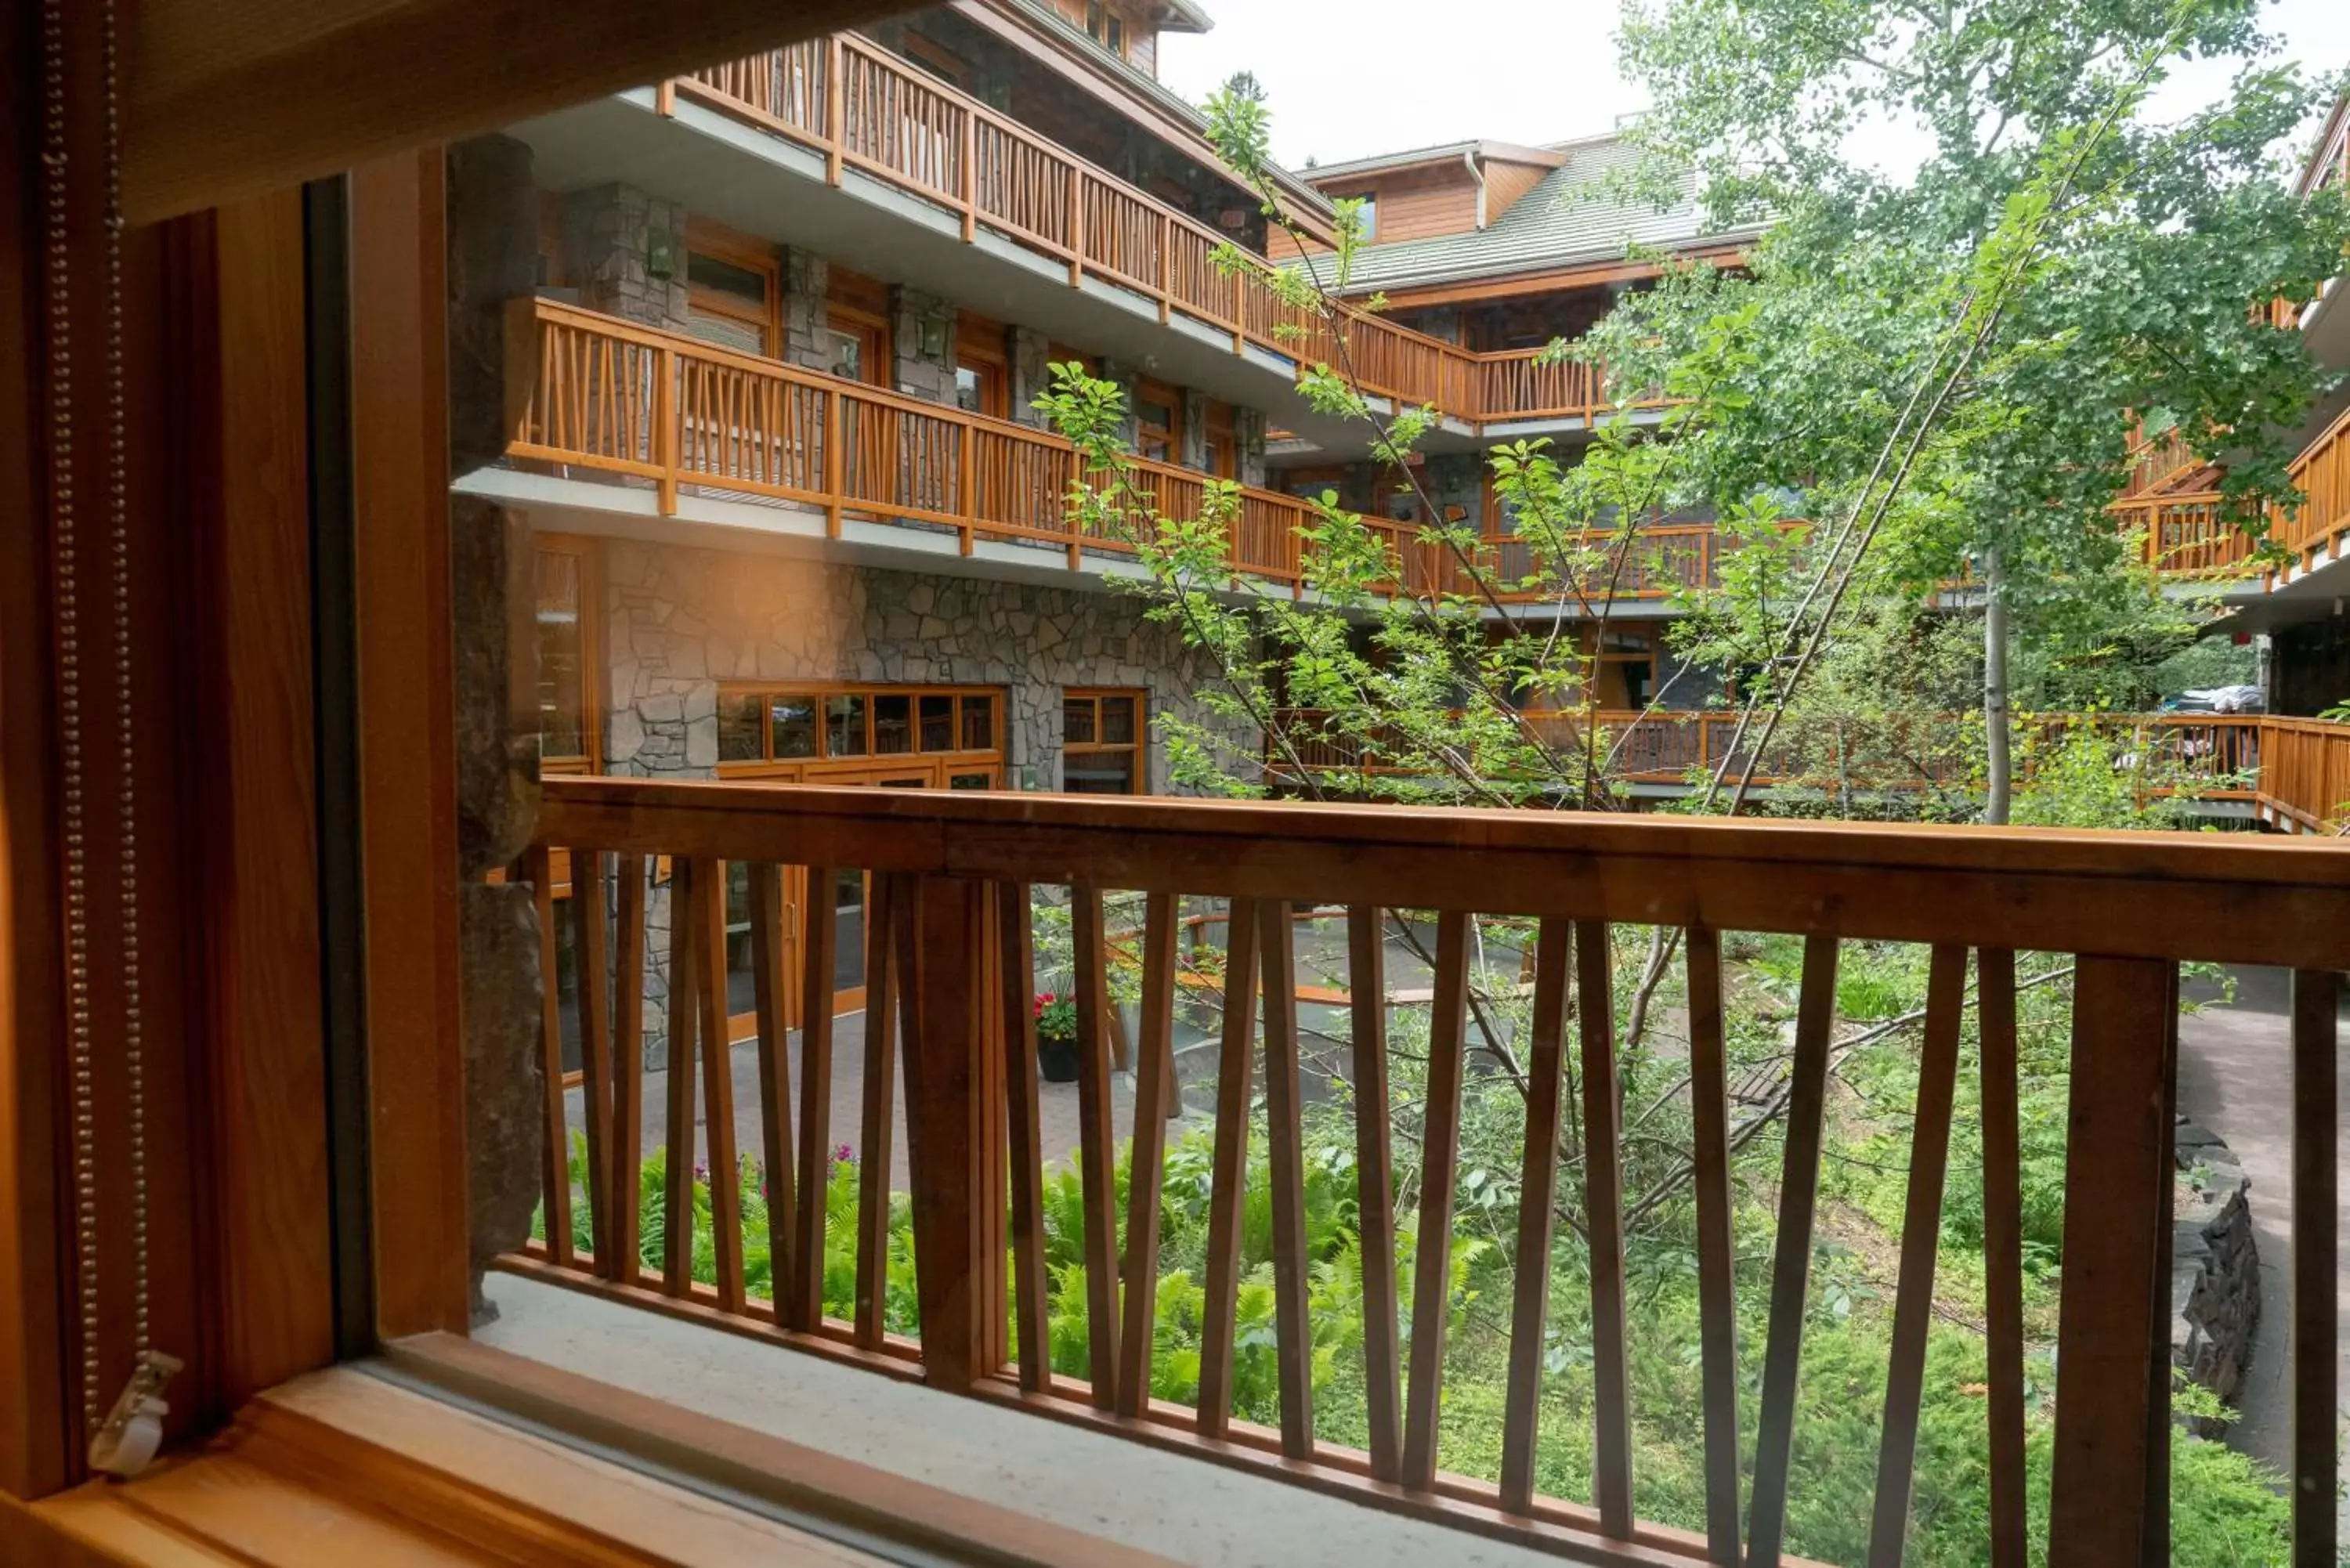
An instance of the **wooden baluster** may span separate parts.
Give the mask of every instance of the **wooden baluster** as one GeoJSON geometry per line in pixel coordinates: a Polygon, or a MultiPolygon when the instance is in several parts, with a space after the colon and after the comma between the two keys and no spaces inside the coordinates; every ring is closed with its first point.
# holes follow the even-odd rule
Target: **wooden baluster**
{"type": "Polygon", "coordinates": [[[837,918],[835,869],[827,867],[806,867],[803,893],[803,981],[800,1138],[793,1300],[777,1303],[784,1326],[809,1332],[823,1322],[827,1193],[833,1167],[829,1118],[834,1029],[834,996],[837,918]]]}
{"type": "Polygon", "coordinates": [[[2089,1568],[2138,1568],[2146,1559],[2146,1518],[2150,1501],[2168,1499],[2168,1477],[2150,1463],[2148,1428],[2169,1417],[2168,1335],[2157,1333],[2158,1310],[2168,1323],[2168,1271],[2156,1272],[2168,1240],[2172,1165],[2168,1051],[2147,1045],[2171,1035],[2176,1024],[2170,963],[2081,956],[2074,981],[2064,1226],[2048,1562],[2089,1568]]]}
{"type": "Polygon", "coordinates": [[[1259,909],[1260,968],[1263,998],[1265,1082],[1268,1117],[1275,1323],[1282,1451],[1288,1459],[1309,1459],[1313,1452],[1312,1370],[1313,1345],[1308,1312],[1302,1121],[1292,909],[1284,900],[1266,900],[1259,909]]]}
{"type": "Polygon", "coordinates": [[[597,1274],[611,1279],[612,1216],[615,1204],[633,1197],[632,1189],[619,1185],[610,1158],[612,1099],[609,971],[603,852],[574,850],[571,869],[583,1086],[583,1125],[587,1147],[587,1188],[597,1274]]]}
{"type": "Polygon", "coordinates": [[[903,1044],[914,1247],[925,1377],[931,1386],[962,1392],[991,1371],[989,1323],[1001,1310],[1002,1191],[994,1105],[984,1088],[990,1064],[983,1023],[986,1001],[983,883],[963,878],[924,876],[901,882],[893,901],[911,906],[897,919],[902,929],[899,956],[910,964],[900,981],[912,993],[903,1044]]]}
{"type": "Polygon", "coordinates": [[[1118,1376],[1117,1408],[1121,1416],[1139,1417],[1148,1411],[1150,1395],[1166,1123],[1174,1085],[1172,1028],[1176,963],[1178,895],[1154,891],[1146,896],[1141,1011],[1124,1264],[1124,1319],[1119,1345],[1124,1359],[1118,1376]]]}
{"type": "Polygon", "coordinates": [[[1097,886],[1072,887],[1079,1080],[1079,1161],[1084,1209],[1084,1262],[1087,1277],[1089,1368],[1093,1402],[1101,1410],[1114,1409],[1116,1401],[1118,1300],[1114,1132],[1111,1116],[1111,1071],[1105,1020],[1110,1002],[1107,972],[1103,896],[1097,886]]]}
{"type": "Polygon", "coordinates": [[[825,66],[825,116],[822,145],[827,155],[826,182],[837,188],[842,183],[846,113],[845,51],[841,41],[837,36],[826,41],[825,66]]]}
{"type": "Polygon", "coordinates": [[[696,922],[691,914],[692,862],[681,857],[671,861],[669,922],[670,931],[663,1274],[663,1289],[673,1297],[690,1293],[693,1209],[691,1187],[695,1146],[695,1085],[698,1009],[694,985],[696,922]]]}
{"type": "Polygon", "coordinates": [[[2293,1568],[2331,1568],[2337,1561],[2338,1264],[2337,977],[2331,971],[2295,971],[2292,981],[2293,1137],[2291,1342],[2293,1346],[2293,1568]]]}
{"type": "Polygon", "coordinates": [[[967,107],[960,110],[960,158],[962,165],[960,182],[962,202],[962,239],[967,244],[975,242],[979,196],[977,171],[977,132],[975,113],[967,107]]]}
{"type": "Polygon", "coordinates": [[[681,431],[676,386],[678,365],[674,350],[665,346],[655,350],[654,420],[651,459],[659,472],[657,479],[657,503],[661,515],[675,515],[678,501],[681,431]]]}
{"type": "Polygon", "coordinates": [[[1805,943],[1784,1135],[1768,1334],[1749,1529],[1749,1558],[1759,1568],[1775,1568],[1781,1558],[1803,1332],[1806,1308],[1828,1064],[1835,1023],[1838,942],[1832,935],[1812,935],[1805,943]]]}
{"type": "Polygon", "coordinates": [[[793,1249],[796,1150],[793,1140],[785,975],[783,950],[782,872],[775,863],[760,862],[749,866],[751,941],[771,1276],[770,1292],[780,1320],[794,1295],[795,1276],[793,1249]]]}
{"type": "Polygon", "coordinates": [[[1230,905],[1212,1153],[1197,1428],[1201,1436],[1220,1439],[1229,1431],[1235,1313],[1239,1281],[1253,1069],[1257,1020],[1259,905],[1254,899],[1234,898],[1230,905]]]}
{"type": "Polygon", "coordinates": [[[541,1182],[543,1212],[548,1257],[558,1265],[568,1266],[575,1262],[573,1244],[559,994],[556,981],[557,944],[554,913],[552,854],[546,846],[535,846],[525,854],[525,875],[533,885],[538,929],[541,984],[541,1066],[545,1093],[541,1182]]]}
{"type": "Polygon", "coordinates": [[[868,1002],[865,1012],[862,1125],[858,1158],[858,1228],[854,1312],[856,1343],[878,1350],[883,1342],[890,1208],[900,993],[904,981],[898,928],[904,923],[902,887],[897,875],[873,872],[866,924],[868,1002]]]}
{"type": "Polygon", "coordinates": [[[1735,1565],[1739,1561],[1739,1437],[1736,1407],[1738,1381],[1726,1067],[1719,934],[1709,928],[1691,926],[1687,932],[1691,1096],[1694,1128],[1693,1184],[1696,1199],[1709,1562],[1735,1565]]]}
{"type": "Polygon", "coordinates": [[[1604,921],[1576,922],[1578,1033],[1581,1051],[1585,1155],[1585,1207],[1589,1238],[1596,1430],[1594,1451],[1594,1497],[1605,1535],[1627,1540],[1632,1531],[1630,1449],[1620,1156],[1618,1077],[1614,1048],[1610,936],[1604,921]]]}
{"type": "Polygon", "coordinates": [[[1046,1312],[1045,1242],[1042,1205],[1042,1158],[1039,1074],[1034,1006],[1035,973],[1030,888],[1025,884],[998,884],[999,934],[1003,955],[1001,998],[1003,1019],[1014,1288],[1021,1386],[1029,1393],[1042,1393],[1050,1388],[1051,1372],[1046,1312]]]}
{"type": "Polygon", "coordinates": [[[1501,1483],[1502,1504],[1506,1512],[1531,1514],[1535,1490],[1534,1465],[1548,1288],[1555,1220],[1554,1195],[1558,1165],[1561,1106],[1565,1092],[1564,1030],[1566,1002],[1570,927],[1565,920],[1546,919],[1540,923],[1535,951],[1528,1104],[1515,1261],[1515,1293],[1510,1326],[1510,1363],[1501,1483]]]}
{"type": "Polygon", "coordinates": [[[1961,947],[1936,946],[1931,955],[1927,1009],[1901,1241],[1902,1246],[1883,1420],[1870,1554],[1875,1568],[1899,1568],[1908,1523],[1928,1332],[1933,1310],[1933,1290],[1963,1001],[1967,951],[1961,947]]]}
{"type": "Polygon", "coordinates": [[[1412,1319],[1402,1476],[1403,1485],[1423,1492],[1432,1488],[1436,1472],[1441,1369],[1451,1306],[1450,1252],[1458,1169],[1460,1121],[1465,1050],[1469,975],[1468,915],[1454,911],[1440,912],[1432,1003],[1420,1197],[1415,1251],[1412,1319]]]}
{"type": "Polygon", "coordinates": [[[1373,1479],[1392,1483],[1399,1479],[1401,1400],[1399,1312],[1396,1273],[1395,1201],[1390,1147],[1390,1103],[1386,1044],[1385,911],[1359,905],[1349,910],[1349,971],[1358,1185],[1358,1241],[1363,1278],[1366,1401],[1373,1479]]]}
{"type": "Polygon", "coordinates": [[[2024,1490],[2026,1475],[2018,1066],[2014,957],[2011,950],[1985,949],[1978,954],[1981,1089],[1980,1115],[1983,1168],[1990,1490],[1991,1493],[1989,1550],[1991,1568],[2022,1568],[2027,1552],[2024,1490]]]}
{"type": "Polygon", "coordinates": [[[1069,285],[1074,288],[1081,286],[1084,274],[1086,222],[1083,202],[1083,180],[1081,169],[1073,162],[1069,168],[1067,181],[1067,196],[1069,214],[1069,285]]]}
{"type": "Polygon", "coordinates": [[[725,909],[727,889],[725,863],[712,859],[699,861],[693,874],[694,916],[699,926],[694,940],[703,1053],[704,1116],[717,1293],[721,1310],[739,1314],[744,1309],[743,1242],[741,1218],[741,1168],[737,1157],[729,1021],[725,909]]]}
{"type": "Polygon", "coordinates": [[[614,966],[615,1035],[612,1135],[609,1140],[612,1251],[602,1272],[614,1282],[635,1285],[640,1276],[641,1170],[646,863],[642,856],[623,853],[617,857],[618,906],[616,961],[614,966]]]}

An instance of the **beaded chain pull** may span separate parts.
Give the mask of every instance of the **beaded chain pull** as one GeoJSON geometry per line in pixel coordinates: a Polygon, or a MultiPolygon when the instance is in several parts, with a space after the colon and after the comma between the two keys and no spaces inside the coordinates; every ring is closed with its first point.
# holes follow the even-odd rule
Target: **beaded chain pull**
{"type": "Polygon", "coordinates": [[[92,1012],[80,617],[81,556],[73,481],[71,259],[66,20],[68,0],[44,0],[41,16],[44,126],[42,153],[47,244],[45,298],[64,853],[64,898],[77,1271],[83,1411],[90,1466],[102,1473],[130,1478],[144,1469],[161,1443],[164,1385],[182,1364],[151,1346],[151,1330],[135,758],[123,342],[118,34],[115,0],[100,0],[104,186],[102,367],[105,404],[105,507],[114,681],[105,703],[117,714],[119,912],[122,946],[115,978],[123,1007],[121,1072],[125,1093],[130,1174],[134,1367],[130,1379],[100,1422],[100,1304],[96,1044],[92,1012]]]}

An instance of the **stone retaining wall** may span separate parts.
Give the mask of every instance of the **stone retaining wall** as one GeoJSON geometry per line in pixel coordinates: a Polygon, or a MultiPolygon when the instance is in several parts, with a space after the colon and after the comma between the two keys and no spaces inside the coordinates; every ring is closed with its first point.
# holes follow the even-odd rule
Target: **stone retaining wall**
{"type": "MultiPolygon", "coordinates": [[[[2259,1262],[2248,1201],[2250,1180],[2228,1146],[2207,1128],[2181,1116],[2174,1132],[2174,1158],[2178,1173],[2174,1222],[2171,1334],[2173,1363],[2192,1381],[2232,1404],[2242,1383],[2262,1305],[2259,1262]]],[[[2215,1423],[2194,1423],[2202,1436],[2216,1436],[2215,1423]]]]}

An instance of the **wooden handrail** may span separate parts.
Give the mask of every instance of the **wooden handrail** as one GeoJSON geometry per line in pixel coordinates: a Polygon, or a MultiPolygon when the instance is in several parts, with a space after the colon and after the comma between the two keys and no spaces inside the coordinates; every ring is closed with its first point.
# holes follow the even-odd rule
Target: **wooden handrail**
{"type": "Polygon", "coordinates": [[[2306,565],[2313,556],[2330,550],[2350,529],[2350,411],[2345,411],[2313,440],[2289,468],[2289,476],[2305,499],[2289,511],[2279,507],[2272,514],[2272,529],[2277,542],[2293,554],[2297,564],[2306,565]]]}
{"type": "MultiPolygon", "coordinates": [[[[1554,1160],[1531,1146],[1515,1253],[1532,1271],[1495,1303],[1513,1348],[1506,1461],[1499,1485],[1445,1472],[1434,1381],[1450,1335],[1440,1241],[1424,1241],[1408,1405],[1386,1396],[1374,1453],[1332,1449],[1311,1423],[1313,1336],[1299,1202],[1302,1059],[1377,1084],[1385,923],[1401,910],[1435,923],[1429,1087],[1411,1136],[1449,1148],[1460,1106],[1462,1002],[1475,972],[1465,918],[1498,912],[1539,923],[1506,981],[1531,991],[1533,1091],[1563,1099],[1568,989],[1578,991],[1579,1076],[1612,1084],[1617,1056],[1605,963],[1611,923],[1682,929],[1689,951],[1694,1115],[1688,1159],[1726,1187],[1731,1147],[1721,1056],[1722,931],[1807,937],[1802,1016],[1832,1020],[1835,944],[1857,940],[1934,945],[1911,1190],[1895,1321],[1913,1324],[1934,1305],[1931,1254],[1967,962],[1978,953],[1983,1027],[2012,1015],[2015,950],[2068,956],[2075,971],[2063,1311],[2057,1330],[2051,1562],[2137,1563],[2136,1537],[2109,1551],[2112,1527],[2162,1519],[2168,1460],[2143,1440],[2168,1401],[2168,1003],[2183,961],[2280,964],[2299,970],[2294,1060],[2332,1084],[2333,978],[2350,930],[2350,857],[2325,845],[2234,836],[1922,827],[1331,805],[905,792],[569,778],[546,783],[531,862],[542,877],[561,855],[577,888],[617,876],[623,887],[594,909],[648,908],[630,888],[660,857],[672,864],[670,1172],[692,1170],[701,1154],[691,1075],[704,1074],[712,1134],[732,1113],[733,1051],[696,1020],[723,1017],[726,867],[752,868],[765,1170],[799,1169],[796,1193],[769,1189],[775,1274],[794,1293],[775,1306],[742,1292],[744,1238],[685,1189],[671,1194],[667,1256],[708,1243],[718,1286],[552,1243],[516,1266],[581,1291],[977,1397],[1254,1469],[1267,1476],[1607,1563],[1717,1562],[1740,1514],[1737,1348],[1726,1332],[1702,1334],[1711,1544],[1633,1518],[1622,1381],[1596,1383],[1606,1485],[1596,1509],[1539,1494],[1527,1459],[1546,1412],[1515,1351],[1544,1333],[1554,1160]],[[1152,1114],[1138,1160],[1156,1151],[1177,996],[1183,901],[1217,900],[1228,915],[1216,1124],[1197,1409],[1153,1397],[1149,1306],[1118,1310],[1103,890],[1142,894],[1140,1075],[1152,1114]],[[868,1036],[902,1044],[920,1341],[883,1334],[879,1293],[860,1283],[851,1321],[827,1319],[801,1294],[825,1264],[829,1135],[821,1114],[792,1119],[781,992],[802,995],[801,1017],[830,1018],[835,957],[827,936],[792,970],[773,937],[779,867],[827,888],[839,867],[868,873],[868,1036]],[[1074,888],[1084,1224],[1090,1377],[1064,1376],[1048,1363],[1036,1059],[1032,888],[1074,888]],[[1263,1007],[1280,1429],[1233,1420],[1229,1362],[1260,996],[1263,1007]],[[1299,908],[1347,915],[1356,1057],[1347,1064],[1302,1037],[1291,927],[1299,908]]],[[[1915,1332],[1893,1335],[1875,1510],[1880,1540],[1902,1530],[1926,1342],[1915,1332]]],[[[2022,1317],[1991,1310],[1991,1438],[1995,1511],[2022,1517],[2022,1317]]],[[[1593,1094],[1581,1106],[1594,1234],[1621,1244],[1617,1096],[1593,1094]]],[[[1398,1199],[1384,1158],[1394,1111],[1386,1094],[1356,1096],[1365,1235],[1391,1236],[1398,1199]]],[[[1731,1212],[1700,1192],[1700,1308],[1719,1328],[1731,1322],[1731,1212]]],[[[1985,1143],[1990,1274],[2021,1267],[2012,1145],[1985,1143]]],[[[608,1158],[590,1158],[583,1185],[550,1164],[546,1212],[577,1197],[599,1237],[639,1181],[608,1158]]],[[[1397,1381],[1396,1279],[1366,1267],[1360,1303],[1381,1389],[1397,1381]]],[[[645,999],[637,977],[578,1015],[588,1057],[640,1033],[645,999]]],[[[2332,1292],[2303,1304],[2295,1383],[2332,1396],[2332,1292]]],[[[1625,1356],[1621,1255],[1591,1272],[1598,1358],[1625,1356]]],[[[1155,1160],[1125,1219],[1128,1292],[1152,1276],[1155,1160]]],[[[2304,1507],[2332,1509],[2336,1459],[2327,1444],[2303,1446],[2295,1481],[2304,1507]]],[[[869,1049],[862,1084],[868,1130],[891,1125],[896,1075],[869,1049]]],[[[1765,1361],[1793,1367],[1809,1314],[1774,1311],[1765,1361]]],[[[876,1199],[861,1189],[858,1278],[878,1278],[876,1199]]],[[[2294,1224],[2334,1227],[2334,1194],[2303,1182],[2294,1224]]],[[[1777,1462],[1755,1471],[1774,1518],[1802,1475],[1777,1462]]],[[[1423,1234],[1450,1237],[1442,1186],[1422,1188],[1423,1234]]],[[[1985,1113],[2007,1113],[2017,1090],[2006,1075],[1985,1076],[1985,1113]]],[[[1808,1225],[1810,1187],[1783,1200],[1781,1224],[1808,1225]]],[[[565,1096],[550,1079],[548,1135],[567,1138],[565,1096]]],[[[813,1029],[802,1060],[824,1072],[830,1043],[813,1029]]],[[[619,1096],[589,1093],[587,1116],[608,1118],[619,1096]]],[[[556,1051],[565,1014],[547,1009],[546,1050],[556,1051]]],[[[804,1105],[828,1105],[829,1081],[808,1079],[804,1105]]],[[[2330,1108],[2303,1125],[2331,1145],[2330,1108]]],[[[809,905],[828,933],[830,898],[809,905]]]]}
{"type": "MultiPolygon", "coordinates": [[[[2019,729],[2053,735],[2083,722],[2106,735],[2163,734],[2164,759],[2187,763],[2201,777],[2250,779],[2203,792],[2204,798],[2251,802],[2307,831],[2334,834],[2350,826],[2350,725],[2282,716],[2169,713],[2095,715],[2021,713],[2014,718],[2019,729]]],[[[1724,710],[1524,710],[1515,716],[1528,733],[1555,747],[1578,742],[1586,720],[1619,746],[1611,777],[1627,784],[1680,784],[1695,769],[1718,765],[1730,753],[1739,716],[1724,710]]],[[[1397,766],[1315,736],[1315,711],[1282,709],[1275,715],[1283,743],[1266,747],[1269,767],[1367,774],[1394,773],[1397,766]]],[[[1964,783],[1965,766],[1930,736],[1954,732],[1965,716],[1943,713],[1922,720],[1928,737],[1911,753],[1918,769],[1896,779],[1878,774],[1850,778],[1852,788],[1868,791],[1964,783]]],[[[1824,782],[1817,774],[1796,774],[1783,761],[1806,736],[1802,726],[1782,729],[1773,752],[1757,769],[1755,782],[1767,785],[1824,782]]],[[[1880,725],[1876,735],[1851,731],[1854,742],[1882,738],[1880,725]]],[[[2171,786],[2157,784],[2149,794],[2171,794],[2171,786]]]]}

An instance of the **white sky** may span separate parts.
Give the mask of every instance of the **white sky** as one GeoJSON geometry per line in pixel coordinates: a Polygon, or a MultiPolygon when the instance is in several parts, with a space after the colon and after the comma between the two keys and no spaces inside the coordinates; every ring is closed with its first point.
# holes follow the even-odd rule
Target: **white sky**
{"type": "MultiPolygon", "coordinates": [[[[1164,35],[1160,42],[1162,80],[1196,103],[1238,69],[1253,69],[1269,91],[1276,158],[1294,170],[1311,155],[1325,164],[1415,147],[1482,138],[1534,144],[1607,130],[1645,102],[1640,90],[1617,74],[1614,0],[1460,0],[1434,8],[1400,0],[1207,0],[1216,26],[1204,36],[1164,35]]],[[[2272,0],[2266,27],[2292,40],[2292,52],[2314,74],[2350,65],[2350,0],[2272,0]]],[[[2199,65],[2181,71],[2157,98],[2158,110],[2173,114],[2218,90],[2230,72],[2199,65]]]]}

